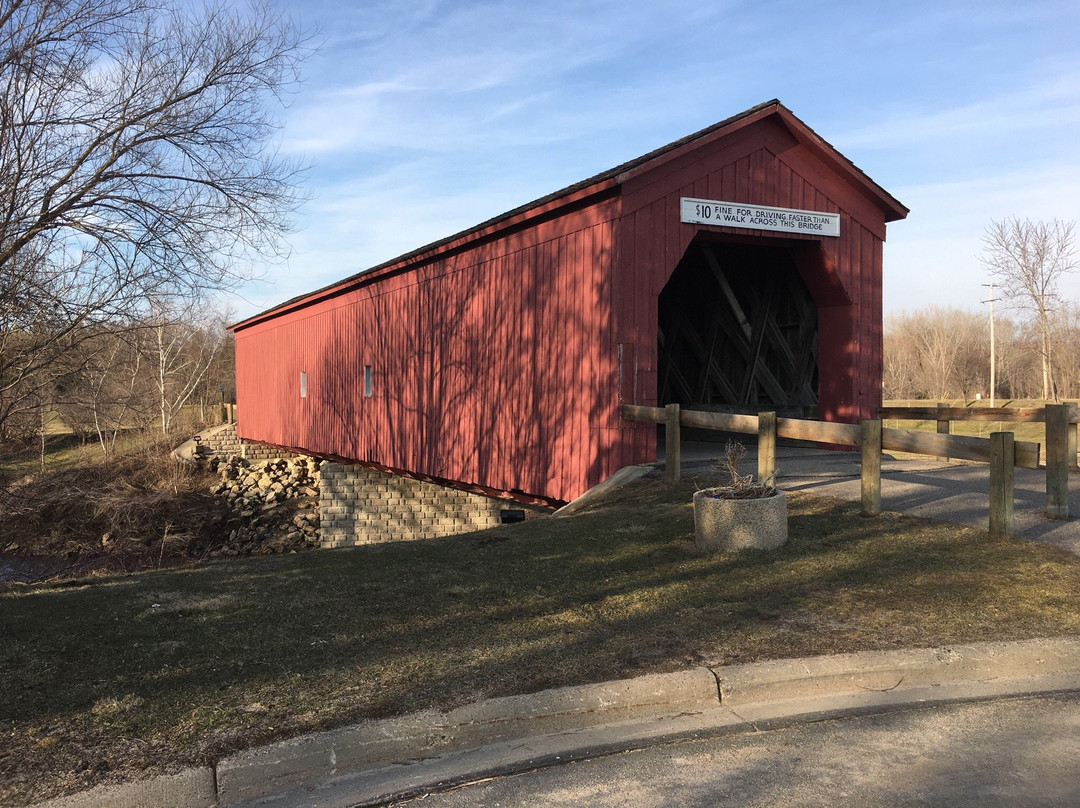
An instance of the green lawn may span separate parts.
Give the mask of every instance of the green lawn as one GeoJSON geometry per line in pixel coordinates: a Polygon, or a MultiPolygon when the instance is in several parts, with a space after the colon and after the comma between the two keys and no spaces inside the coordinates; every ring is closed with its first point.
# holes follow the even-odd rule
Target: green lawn
{"type": "Polygon", "coordinates": [[[673,487],[647,477],[572,518],[536,520],[449,539],[260,558],[45,587],[16,587],[0,593],[0,732],[0,804],[70,791],[143,769],[204,762],[236,749],[305,731],[492,697],[695,666],[868,649],[1074,634],[1080,629],[1080,559],[1048,547],[1017,541],[989,542],[985,532],[894,515],[864,519],[853,505],[792,494],[789,544],[777,552],[709,556],[693,547],[692,480],[673,487]]]}

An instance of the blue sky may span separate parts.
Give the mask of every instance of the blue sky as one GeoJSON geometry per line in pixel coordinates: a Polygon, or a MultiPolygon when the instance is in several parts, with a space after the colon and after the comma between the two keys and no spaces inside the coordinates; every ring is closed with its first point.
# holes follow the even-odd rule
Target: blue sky
{"type": "MultiPolygon", "coordinates": [[[[524,2],[448,0],[278,0],[302,26],[320,28],[321,49],[306,63],[304,86],[285,113],[281,148],[312,165],[288,263],[270,267],[233,302],[242,317],[365,269],[627,160],[775,97],[912,210],[907,220],[889,225],[885,256],[885,313],[935,304],[979,309],[988,277],[978,261],[981,235],[991,219],[1008,216],[1080,219],[1080,2],[743,2],[607,0],[524,2]]],[[[1080,301],[1080,275],[1063,287],[1069,296],[1080,301]]]]}

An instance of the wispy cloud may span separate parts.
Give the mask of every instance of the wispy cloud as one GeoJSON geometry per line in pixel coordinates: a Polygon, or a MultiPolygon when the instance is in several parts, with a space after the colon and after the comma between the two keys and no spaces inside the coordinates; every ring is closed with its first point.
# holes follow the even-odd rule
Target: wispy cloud
{"type": "MultiPolygon", "coordinates": [[[[1080,196],[1076,192],[1076,178],[1080,177],[1080,157],[1073,162],[1039,170],[995,174],[965,181],[923,184],[891,189],[912,209],[908,220],[891,225],[885,251],[885,297],[887,310],[913,309],[925,306],[929,299],[946,299],[958,306],[972,307],[978,304],[982,283],[990,280],[979,259],[984,232],[991,221],[1013,216],[1035,219],[1060,219],[1080,223],[1080,196]]],[[[1066,279],[1061,290],[1073,299],[1080,300],[1080,277],[1079,273],[1066,279]]]]}
{"type": "Polygon", "coordinates": [[[1061,78],[1049,85],[1041,84],[1015,92],[960,105],[919,109],[901,108],[886,109],[882,120],[845,133],[842,140],[848,147],[882,150],[904,148],[968,139],[995,140],[1005,137],[1036,132],[1062,132],[1068,127],[1080,125],[1080,72],[1070,78],[1061,78]]]}
{"type": "MultiPolygon", "coordinates": [[[[591,115],[594,125],[613,110],[604,97],[619,95],[626,82],[627,59],[641,53],[640,62],[649,62],[648,44],[672,21],[673,6],[662,9],[648,2],[591,2],[509,3],[450,3],[431,9],[431,13],[399,21],[400,29],[382,23],[378,28],[387,31],[374,48],[369,41],[322,56],[322,74],[337,77],[329,86],[308,95],[291,110],[283,147],[321,158],[352,150],[415,149],[450,151],[479,138],[529,142],[547,141],[572,109],[591,115]],[[539,109],[553,118],[550,126],[527,130],[514,118],[539,109]],[[341,75],[359,77],[355,82],[341,81],[341,75]]],[[[681,3],[700,17],[700,4],[681,3]]],[[[383,11],[396,20],[397,6],[383,11]]],[[[712,5],[712,14],[722,13],[723,5],[712,5]]]]}

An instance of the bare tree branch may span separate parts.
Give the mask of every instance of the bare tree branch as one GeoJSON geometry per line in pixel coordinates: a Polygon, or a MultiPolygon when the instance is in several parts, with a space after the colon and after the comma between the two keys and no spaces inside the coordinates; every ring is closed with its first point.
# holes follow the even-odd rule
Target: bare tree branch
{"type": "Polygon", "coordinates": [[[1043,399],[1058,401],[1059,394],[1053,375],[1053,320],[1062,303],[1059,292],[1059,282],[1063,276],[1077,269],[1075,234],[1075,222],[1065,222],[1057,219],[1047,222],[1014,218],[991,222],[984,235],[982,261],[1000,284],[1004,296],[1029,314],[1038,327],[1043,379],[1043,399]]]}
{"type": "Polygon", "coordinates": [[[154,301],[189,300],[242,283],[259,262],[281,258],[303,168],[275,152],[276,109],[296,86],[307,39],[265,0],[240,10],[223,4],[200,6],[179,0],[0,0],[0,429],[30,388],[47,388],[47,369],[74,338],[151,311],[154,301]]]}

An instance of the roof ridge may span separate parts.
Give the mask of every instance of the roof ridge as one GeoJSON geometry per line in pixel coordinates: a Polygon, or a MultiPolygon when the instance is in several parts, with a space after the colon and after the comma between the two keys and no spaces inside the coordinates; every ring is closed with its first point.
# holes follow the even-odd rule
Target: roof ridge
{"type": "Polygon", "coordinates": [[[312,301],[343,293],[366,277],[395,266],[404,268],[409,262],[528,212],[603,183],[612,181],[617,182],[623,175],[711,134],[772,108],[788,117],[812,136],[822,149],[836,158],[848,169],[854,172],[884,200],[899,207],[904,207],[861,170],[783,105],[779,100],[775,98],[764,102],[623,163],[490,218],[472,226],[360,271],[320,288],[292,298],[229,326],[234,331],[264,319],[275,313],[308,300],[312,301]]]}

